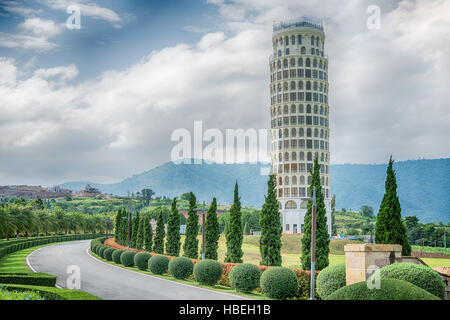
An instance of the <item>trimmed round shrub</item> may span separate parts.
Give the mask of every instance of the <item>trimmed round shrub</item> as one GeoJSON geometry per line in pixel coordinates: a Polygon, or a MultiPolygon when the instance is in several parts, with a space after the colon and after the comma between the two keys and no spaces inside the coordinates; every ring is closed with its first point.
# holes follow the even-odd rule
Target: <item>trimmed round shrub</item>
{"type": "Polygon", "coordinates": [[[136,254],[136,252],[134,251],[129,251],[127,250],[122,253],[120,257],[121,264],[122,264],[126,267],[130,267],[134,266],[134,258],[136,254]]]}
{"type": "Polygon", "coordinates": [[[232,268],[229,275],[230,281],[231,286],[237,291],[242,292],[251,292],[259,287],[260,281],[261,273],[260,269],[256,266],[252,264],[244,263],[236,265],[232,268]]]}
{"type": "Polygon", "coordinates": [[[115,250],[115,249],[110,247],[106,249],[105,249],[103,253],[103,258],[107,260],[108,261],[112,261],[112,255],[115,250]]]}
{"type": "Polygon", "coordinates": [[[99,248],[102,244],[98,243],[100,244],[96,244],[93,246],[91,251],[96,254],[97,254],[97,252],[99,248]]]}
{"type": "Polygon", "coordinates": [[[202,260],[196,263],[193,270],[195,280],[200,284],[214,286],[218,280],[220,280],[222,273],[222,267],[220,263],[214,260],[206,259],[207,260],[202,260]]]}
{"type": "Polygon", "coordinates": [[[138,267],[141,270],[147,270],[148,268],[148,263],[149,259],[153,256],[149,253],[145,252],[138,252],[134,257],[134,265],[138,267]]]}
{"type": "Polygon", "coordinates": [[[345,263],[341,263],[332,265],[325,268],[321,271],[317,277],[317,291],[321,299],[325,299],[332,293],[346,285],[346,272],[345,263]]]}
{"type": "Polygon", "coordinates": [[[381,279],[395,279],[407,281],[425,290],[441,299],[445,299],[445,285],[440,275],[434,270],[427,266],[410,263],[394,263],[394,264],[386,266],[380,269],[381,275],[381,279]]]}
{"type": "Polygon", "coordinates": [[[120,258],[121,254],[126,251],[122,249],[115,249],[112,255],[112,260],[113,258],[114,263],[119,264],[121,263],[120,258]]]}
{"type": "Polygon", "coordinates": [[[149,269],[152,273],[160,275],[166,273],[168,269],[169,262],[169,258],[163,255],[154,255],[149,259],[148,263],[148,267],[149,269]]]}
{"type": "Polygon", "coordinates": [[[98,247],[97,250],[97,254],[101,257],[103,258],[103,252],[109,247],[105,245],[102,245],[98,247]]]}
{"type": "Polygon", "coordinates": [[[274,267],[266,270],[262,273],[260,281],[262,291],[267,297],[275,299],[284,299],[288,298],[293,297],[298,289],[298,279],[294,271],[287,268],[281,267],[274,267]]]}
{"type": "Polygon", "coordinates": [[[381,279],[380,284],[380,289],[372,288],[374,289],[369,289],[365,281],[352,284],[339,289],[327,297],[326,300],[439,300],[439,298],[423,289],[403,280],[391,279],[381,279]]]}
{"type": "Polygon", "coordinates": [[[170,261],[168,266],[170,274],[173,276],[177,279],[186,279],[192,274],[194,266],[193,262],[189,258],[185,257],[176,257],[170,261]]]}

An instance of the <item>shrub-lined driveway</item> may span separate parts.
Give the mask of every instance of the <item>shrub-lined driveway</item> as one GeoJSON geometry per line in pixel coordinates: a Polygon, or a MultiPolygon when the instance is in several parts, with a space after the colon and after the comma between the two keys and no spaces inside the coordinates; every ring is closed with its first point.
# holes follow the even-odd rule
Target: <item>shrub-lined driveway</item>
{"type": "MultiPolygon", "coordinates": [[[[57,285],[63,288],[67,288],[66,281],[72,274],[66,272],[71,265],[79,267],[82,291],[86,291],[103,299],[122,300],[227,300],[245,299],[240,296],[196,287],[135,272],[111,265],[92,257],[88,252],[90,240],[57,244],[41,248],[31,254],[28,258],[29,265],[37,272],[43,272],[57,276],[57,285]]],[[[78,269],[72,267],[71,271],[78,269]]]]}

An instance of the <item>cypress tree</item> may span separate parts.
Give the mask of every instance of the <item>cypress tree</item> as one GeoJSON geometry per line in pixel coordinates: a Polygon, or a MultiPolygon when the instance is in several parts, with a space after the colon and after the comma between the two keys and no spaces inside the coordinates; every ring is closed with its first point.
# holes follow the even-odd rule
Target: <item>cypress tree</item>
{"type": "Polygon", "coordinates": [[[150,223],[150,220],[148,216],[144,216],[143,218],[144,222],[144,246],[145,250],[150,251],[152,251],[153,237],[153,232],[152,227],[150,223]]]}
{"type": "Polygon", "coordinates": [[[218,260],[218,241],[220,236],[220,232],[219,225],[217,217],[217,203],[216,198],[214,198],[210,206],[206,215],[205,228],[205,241],[206,239],[205,248],[205,258],[207,259],[218,260]]]}
{"type": "Polygon", "coordinates": [[[385,184],[385,193],[381,203],[379,212],[377,218],[375,233],[375,242],[378,244],[398,244],[402,245],[402,255],[407,256],[411,256],[411,248],[408,241],[406,230],[406,228],[402,221],[400,203],[397,194],[397,187],[395,171],[393,169],[393,165],[394,161],[391,155],[389,162],[385,184]]]}
{"type": "Polygon", "coordinates": [[[183,246],[183,251],[184,251],[183,255],[189,258],[198,259],[198,241],[197,237],[199,230],[198,220],[198,216],[195,210],[196,206],[196,198],[194,194],[190,192],[188,215],[186,229],[185,240],[183,246]]]}
{"type": "Polygon", "coordinates": [[[116,235],[116,241],[117,243],[121,243],[122,239],[121,238],[121,232],[122,214],[122,209],[119,209],[119,211],[117,211],[115,223],[115,231],[114,231],[116,235]]]}
{"type": "MultiPolygon", "coordinates": [[[[311,172],[312,176],[310,188],[310,197],[313,198],[314,187],[316,187],[316,260],[316,269],[321,270],[329,265],[329,243],[330,243],[327,225],[326,209],[324,202],[324,196],[322,190],[320,178],[320,166],[317,157],[314,161],[313,171],[311,172]]],[[[304,234],[302,240],[302,251],[301,262],[304,270],[307,270],[311,268],[311,233],[312,203],[308,201],[307,212],[304,219],[304,234]]]]}
{"type": "Polygon", "coordinates": [[[243,232],[241,222],[241,205],[238,193],[238,186],[237,181],[235,185],[234,196],[234,201],[230,211],[229,221],[228,222],[226,236],[226,241],[227,251],[225,259],[225,263],[242,263],[243,250],[242,252],[243,232]]]}
{"type": "Polygon", "coordinates": [[[180,214],[177,208],[177,201],[174,197],[172,204],[171,211],[168,216],[167,230],[166,245],[166,254],[172,256],[179,256],[180,249],[181,245],[180,236],[180,214]]]}
{"type": "Polygon", "coordinates": [[[156,224],[156,232],[154,241],[153,245],[153,251],[156,253],[163,254],[164,252],[164,242],[165,232],[163,215],[162,210],[159,210],[159,211],[156,224]]]}
{"type": "Polygon", "coordinates": [[[138,222],[138,227],[136,243],[136,247],[138,250],[142,250],[144,245],[144,219],[145,218],[141,217],[138,222]]]}
{"type": "MultiPolygon", "coordinates": [[[[120,226],[120,232],[121,236],[120,237],[121,245],[127,245],[128,229],[128,220],[126,219],[122,219],[120,226]]],[[[128,218],[129,213],[124,209],[122,209],[122,217],[128,218]]]]}
{"type": "Polygon", "coordinates": [[[281,243],[282,228],[280,220],[280,216],[278,202],[276,197],[275,184],[275,176],[270,174],[268,182],[268,192],[260,214],[261,235],[259,240],[261,260],[259,264],[269,266],[281,266],[282,260],[281,251],[282,241],[281,243]]]}
{"type": "Polygon", "coordinates": [[[131,228],[130,247],[133,248],[137,248],[137,236],[139,224],[139,213],[137,213],[136,217],[133,217],[132,219],[131,228]]]}

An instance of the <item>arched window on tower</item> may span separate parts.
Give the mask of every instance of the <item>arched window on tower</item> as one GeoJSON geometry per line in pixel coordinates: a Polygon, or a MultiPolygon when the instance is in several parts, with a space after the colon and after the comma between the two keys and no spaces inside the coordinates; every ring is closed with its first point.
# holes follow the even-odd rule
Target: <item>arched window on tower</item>
{"type": "Polygon", "coordinates": [[[299,128],[299,137],[303,137],[304,135],[304,129],[303,128],[299,128]]]}
{"type": "Polygon", "coordinates": [[[296,105],[291,105],[291,112],[292,114],[296,113],[296,105]]]}
{"type": "Polygon", "coordinates": [[[299,85],[298,89],[301,90],[303,90],[303,81],[299,81],[298,85],[299,85]]]}
{"type": "Polygon", "coordinates": [[[281,50],[278,50],[277,55],[279,57],[281,57],[282,53],[281,50]]]}
{"type": "Polygon", "coordinates": [[[302,47],[301,50],[301,54],[304,54],[302,55],[306,54],[306,47],[302,47]]]}
{"type": "Polygon", "coordinates": [[[291,161],[297,161],[297,157],[296,152],[292,152],[291,157],[291,161]]]}
{"type": "Polygon", "coordinates": [[[289,153],[286,152],[284,155],[284,161],[289,161],[289,153]]]}
{"type": "Polygon", "coordinates": [[[311,105],[307,105],[306,109],[306,113],[310,114],[312,112],[311,109],[311,105]]]}
{"type": "Polygon", "coordinates": [[[289,129],[285,128],[287,129],[284,129],[284,137],[287,138],[289,137],[289,129]]]}
{"type": "Polygon", "coordinates": [[[303,65],[303,59],[302,58],[298,58],[298,67],[302,67],[303,65]]]}
{"type": "Polygon", "coordinates": [[[311,128],[307,128],[307,137],[312,137],[312,132],[311,128]]]}
{"type": "Polygon", "coordinates": [[[298,177],[294,176],[292,178],[292,185],[297,185],[297,178],[298,177]]]}
{"type": "Polygon", "coordinates": [[[285,206],[285,209],[289,210],[293,210],[297,209],[297,205],[294,201],[290,200],[288,201],[287,202],[285,206]]]}
{"type": "Polygon", "coordinates": [[[284,183],[287,187],[290,183],[289,182],[289,176],[286,176],[285,179],[284,183]]]}
{"type": "Polygon", "coordinates": [[[295,58],[291,58],[290,61],[290,67],[295,67],[295,58]]]}
{"type": "MultiPolygon", "coordinates": [[[[283,109],[284,114],[288,114],[289,110],[289,109],[288,105],[285,105],[283,109]]],[[[287,85],[287,82],[284,84],[287,85]]]]}
{"type": "Polygon", "coordinates": [[[306,61],[305,66],[307,67],[311,67],[311,62],[310,58],[307,58],[306,61]]]}
{"type": "Polygon", "coordinates": [[[314,36],[311,36],[310,41],[311,39],[311,45],[314,46],[314,40],[315,40],[314,36]]]}
{"type": "Polygon", "coordinates": [[[289,89],[293,90],[296,90],[296,85],[295,81],[291,81],[291,88],[289,89]]]}
{"type": "Polygon", "coordinates": [[[293,128],[291,130],[291,137],[296,137],[296,130],[297,129],[293,128]]]}
{"type": "Polygon", "coordinates": [[[302,35],[298,35],[298,44],[301,45],[302,43],[302,35]]]}
{"type": "MultiPolygon", "coordinates": [[[[307,161],[312,161],[312,154],[313,153],[309,152],[307,154],[307,161]]],[[[309,185],[309,180],[308,183],[309,185]]]]}
{"type": "Polygon", "coordinates": [[[304,151],[300,152],[299,157],[299,161],[304,161],[304,152],[302,152],[304,151]]]}
{"type": "Polygon", "coordinates": [[[283,61],[283,66],[284,68],[288,68],[288,61],[289,60],[285,59],[283,61]]]}
{"type": "Polygon", "coordinates": [[[305,178],[302,174],[302,176],[300,176],[300,180],[299,183],[300,185],[304,185],[305,183],[305,178]]]}

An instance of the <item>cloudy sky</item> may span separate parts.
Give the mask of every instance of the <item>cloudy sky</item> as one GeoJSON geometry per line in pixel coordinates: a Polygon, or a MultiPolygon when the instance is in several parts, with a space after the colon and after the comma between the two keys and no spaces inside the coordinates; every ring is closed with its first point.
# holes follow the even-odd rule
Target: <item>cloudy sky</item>
{"type": "Polygon", "coordinates": [[[194,121],[203,121],[203,129],[263,129],[269,127],[269,76],[268,59],[271,53],[272,22],[308,16],[322,19],[326,34],[326,52],[329,57],[331,132],[331,163],[385,163],[391,153],[398,160],[450,157],[450,0],[320,0],[191,0],[187,1],[91,0],[9,0],[0,2],[0,184],[32,184],[51,185],[76,180],[111,183],[171,160],[171,134],[177,127],[193,131],[194,121]],[[68,29],[66,25],[69,5],[77,5],[81,12],[81,29],[68,29]],[[379,6],[381,14],[380,29],[368,29],[367,22],[371,15],[366,9],[371,5],[379,6]]]}

